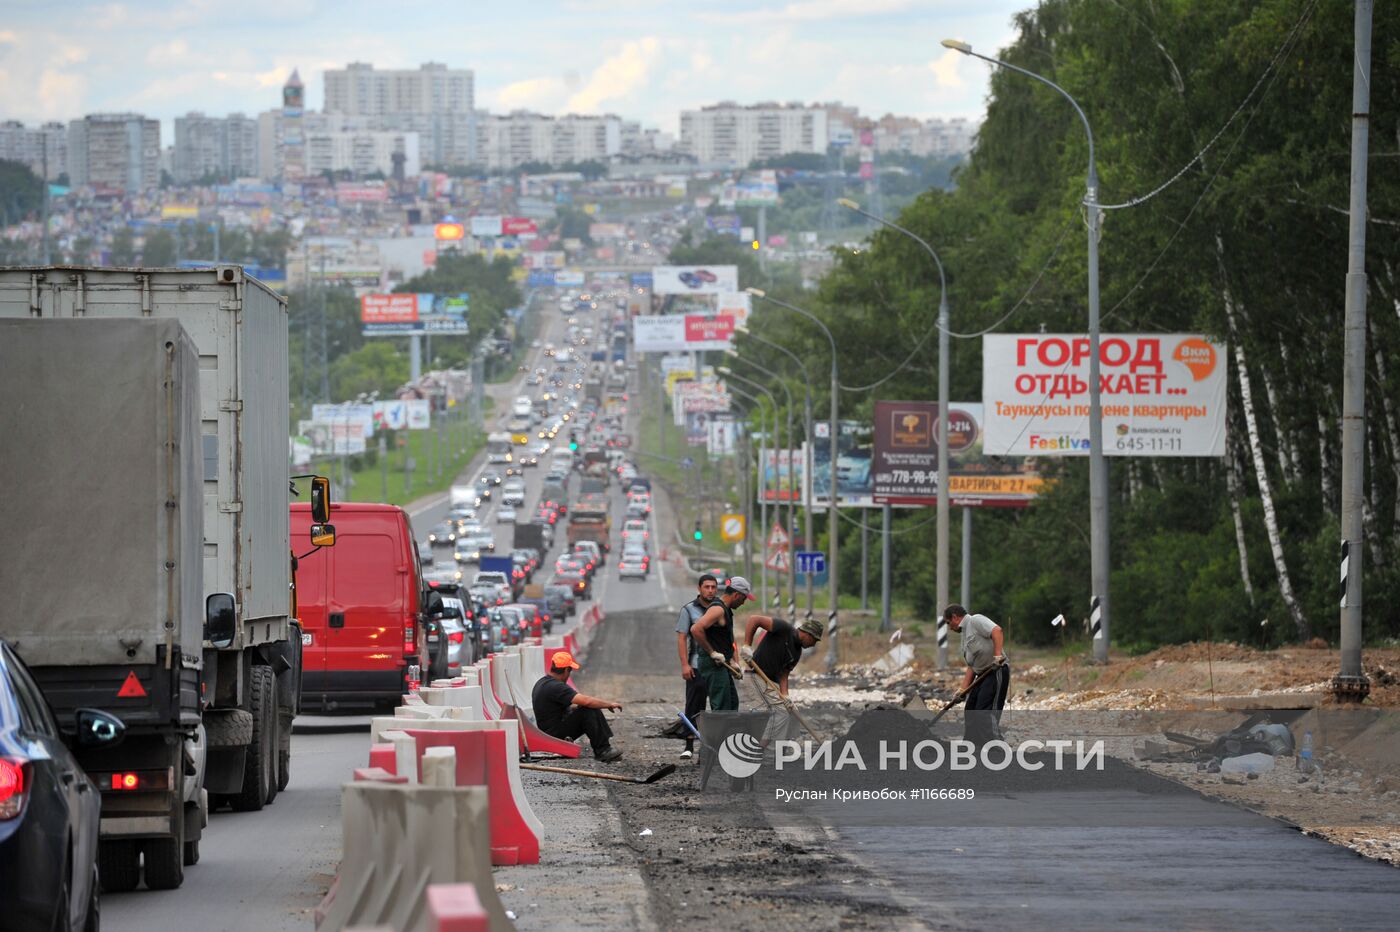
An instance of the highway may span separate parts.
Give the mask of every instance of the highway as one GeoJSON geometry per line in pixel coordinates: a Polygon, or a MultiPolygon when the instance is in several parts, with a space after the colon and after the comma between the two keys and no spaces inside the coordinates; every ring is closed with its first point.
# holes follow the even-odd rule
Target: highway
{"type": "MultiPolygon", "coordinates": [[[[314,909],[333,879],[340,856],[340,789],[354,767],[366,765],[368,753],[368,716],[301,716],[294,725],[291,782],[272,805],[254,813],[217,812],[205,830],[200,864],[187,870],[182,888],[172,891],[141,891],[103,896],[104,927],[121,932],[185,932],[190,929],[263,931],[309,929],[314,909]]],[[[618,582],[613,561],[595,578],[594,601],[610,611],[662,605],[668,602],[657,573],[644,582],[618,582]]],[[[409,511],[416,538],[424,541],[428,529],[447,515],[446,493],[423,500],[409,511]]],[[[544,314],[539,341],[562,344],[566,317],[546,301],[537,312],[544,314]]],[[[508,412],[509,400],[518,394],[535,394],[540,388],[523,387],[524,374],[519,374],[508,383],[488,387],[499,412],[508,412]]],[[[495,497],[481,508],[482,524],[496,531],[498,551],[509,552],[510,526],[494,524],[495,497]]],[[[518,509],[523,518],[534,512],[545,468],[526,468],[527,508],[518,509]]],[[[565,541],[562,524],[537,578],[546,580],[565,541]]],[[[463,481],[474,481],[484,466],[484,455],[478,455],[462,474],[463,481]]],[[[624,506],[621,490],[612,483],[614,530],[624,506]]],[[[529,352],[528,368],[550,364],[542,348],[529,352]]],[[[553,633],[569,631],[591,603],[581,603],[579,614],[553,633]]],[[[435,557],[450,560],[450,548],[438,547],[435,557]]]]}

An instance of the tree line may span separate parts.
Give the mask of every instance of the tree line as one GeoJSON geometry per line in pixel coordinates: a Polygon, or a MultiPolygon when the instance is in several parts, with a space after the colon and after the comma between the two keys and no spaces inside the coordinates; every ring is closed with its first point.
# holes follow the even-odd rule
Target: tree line
{"type": "MultiPolygon", "coordinates": [[[[1353,4],[1347,0],[1185,0],[1171,4],[1106,0],[1046,0],[1015,17],[1016,40],[997,56],[1059,83],[1080,103],[1094,132],[1102,204],[1128,204],[1177,179],[1134,206],[1106,211],[1100,244],[1103,332],[1200,332],[1229,345],[1228,454],[1222,459],[1123,458],[1111,460],[1114,639],[1126,649],[1213,636],[1263,644],[1336,636],[1343,341],[1351,119],[1353,4]]],[[[997,68],[975,151],[957,172],[953,190],[929,189],[893,218],[934,245],[947,270],[953,332],[1083,332],[1086,326],[1085,133],[1077,116],[1053,89],[997,68]]],[[[1393,161],[1400,156],[1400,7],[1380,3],[1375,9],[1368,230],[1367,440],[1365,461],[1366,631],[1369,640],[1400,635],[1400,189],[1393,161]]],[[[936,399],[938,273],[921,246],[892,231],[877,230],[863,249],[841,251],[814,293],[775,286],[775,293],[820,315],[837,337],[843,386],[878,388],[841,392],[842,416],[869,417],[874,398],[936,399]]],[[[1089,586],[1087,461],[1045,458],[1041,468],[1055,481],[1033,507],[1020,511],[984,510],[975,515],[973,608],[1013,618],[1029,639],[1052,640],[1051,617],[1086,617],[1089,586]]],[[[901,600],[934,615],[933,524],[921,513],[899,515],[894,580],[901,600]]],[[[824,336],[791,315],[758,306],[750,327],[821,366],[828,353],[824,336]]],[[[952,339],[950,374],[955,401],[981,398],[981,339],[952,339]]],[[[741,351],[795,384],[802,376],[784,357],[740,340],[741,351]]],[[[843,524],[842,567],[856,566],[859,539],[843,524]]]]}

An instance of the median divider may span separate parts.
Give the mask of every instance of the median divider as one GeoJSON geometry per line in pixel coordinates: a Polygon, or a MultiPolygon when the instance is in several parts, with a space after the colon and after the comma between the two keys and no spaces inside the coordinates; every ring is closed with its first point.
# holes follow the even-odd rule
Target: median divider
{"type": "Polygon", "coordinates": [[[396,784],[377,779],[346,783],[342,790],[343,856],[336,880],[314,913],[317,932],[341,932],[352,926],[386,926],[397,931],[425,928],[431,911],[427,894],[429,885],[470,883],[492,932],[506,932],[513,927],[496,893],[491,871],[488,789],[479,786],[449,787],[396,784]]]}
{"type": "Polygon", "coordinates": [[[489,932],[489,918],[473,885],[469,883],[456,884],[433,884],[427,888],[428,932],[489,932]]]}

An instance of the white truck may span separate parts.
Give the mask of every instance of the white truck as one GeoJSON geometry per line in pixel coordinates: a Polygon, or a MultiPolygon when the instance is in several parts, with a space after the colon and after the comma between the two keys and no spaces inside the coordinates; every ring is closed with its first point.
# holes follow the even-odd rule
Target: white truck
{"type": "Polygon", "coordinates": [[[488,433],[486,445],[486,461],[491,464],[503,463],[508,464],[513,461],[513,447],[511,433],[498,431],[488,433]]]}
{"type": "MultiPolygon", "coordinates": [[[[227,643],[204,642],[201,693],[209,750],[204,780],[213,808],[225,802],[237,810],[257,810],[272,801],[289,780],[291,720],[299,709],[303,642],[299,624],[292,615],[288,456],[289,420],[288,327],[286,300],[232,264],[199,269],[160,270],[60,267],[0,269],[0,318],[81,319],[150,318],[178,320],[193,343],[198,360],[199,405],[195,443],[203,507],[201,554],[204,594],[229,593],[233,595],[233,635],[227,643]]],[[[101,366],[69,372],[75,382],[102,376],[101,366]]],[[[87,513],[101,512],[109,503],[88,502],[87,513]]],[[[105,467],[105,455],[91,465],[105,467]]]]}

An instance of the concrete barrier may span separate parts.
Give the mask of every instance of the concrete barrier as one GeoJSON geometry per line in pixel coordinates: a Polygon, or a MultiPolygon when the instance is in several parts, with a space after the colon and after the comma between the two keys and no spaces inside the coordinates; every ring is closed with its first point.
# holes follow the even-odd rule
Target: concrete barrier
{"type": "Polygon", "coordinates": [[[418,760],[422,782],[440,786],[453,781],[459,786],[485,785],[490,791],[490,819],[492,863],[496,865],[539,864],[539,834],[526,817],[529,807],[521,786],[512,785],[508,760],[514,757],[514,746],[503,729],[492,728],[469,731],[411,730],[406,733],[417,744],[418,760]]]}
{"type": "MultiPolygon", "coordinates": [[[[519,811],[537,838],[543,837],[543,824],[533,810],[525,793],[519,764],[521,753],[519,721],[512,719],[495,722],[465,721],[442,724],[438,722],[422,723],[421,730],[435,730],[464,732],[479,731],[497,731],[505,735],[505,763],[511,794],[519,811]]],[[[385,743],[371,747],[372,765],[381,767],[390,773],[399,775],[411,782],[417,781],[420,771],[417,766],[418,749],[416,741],[400,755],[400,748],[405,748],[404,742],[414,740],[403,731],[390,730],[381,735],[385,743]],[[374,759],[375,749],[383,749],[378,757],[374,759]]],[[[420,724],[416,723],[411,727],[418,729],[420,724]]]]}
{"type": "Polygon", "coordinates": [[[400,731],[409,727],[429,729],[459,730],[470,721],[450,717],[427,719],[410,719],[385,716],[378,716],[371,719],[370,733],[372,745],[382,743],[388,740],[383,736],[390,731],[400,731]]]}
{"type": "Polygon", "coordinates": [[[437,707],[448,707],[471,710],[470,714],[457,716],[471,718],[485,718],[482,709],[483,702],[480,687],[463,685],[444,688],[426,688],[419,691],[420,696],[428,708],[437,707]]]}
{"type": "Polygon", "coordinates": [[[575,759],[581,756],[582,748],[579,744],[549,735],[540,730],[529,716],[523,713],[515,706],[508,706],[502,709],[503,719],[518,722],[522,741],[527,752],[531,755],[548,754],[567,759],[575,759]]]}
{"type": "Polygon", "coordinates": [[[472,883],[458,884],[432,884],[427,888],[428,932],[488,932],[489,919],[472,883]]]}
{"type": "Polygon", "coordinates": [[[483,712],[488,720],[498,720],[501,716],[501,702],[493,686],[491,674],[491,666],[489,660],[484,659],[479,661],[472,671],[475,675],[482,692],[483,704],[483,712]]]}
{"type": "Polygon", "coordinates": [[[429,885],[472,883],[493,932],[509,932],[513,927],[497,895],[491,873],[488,824],[490,806],[485,787],[437,787],[398,785],[382,782],[347,783],[342,789],[343,855],[337,879],[316,911],[317,932],[342,932],[349,927],[383,925],[400,931],[427,927],[429,885]]]}
{"type": "Polygon", "coordinates": [[[365,768],[356,768],[352,774],[352,782],[382,782],[396,784],[404,784],[408,782],[408,778],[377,766],[372,766],[365,768]]]}
{"type": "MultiPolygon", "coordinates": [[[[531,645],[522,648],[521,657],[522,681],[532,690],[535,683],[548,673],[548,658],[551,652],[547,652],[543,646],[531,645]]],[[[523,695],[521,701],[525,701],[523,695]]]]}

